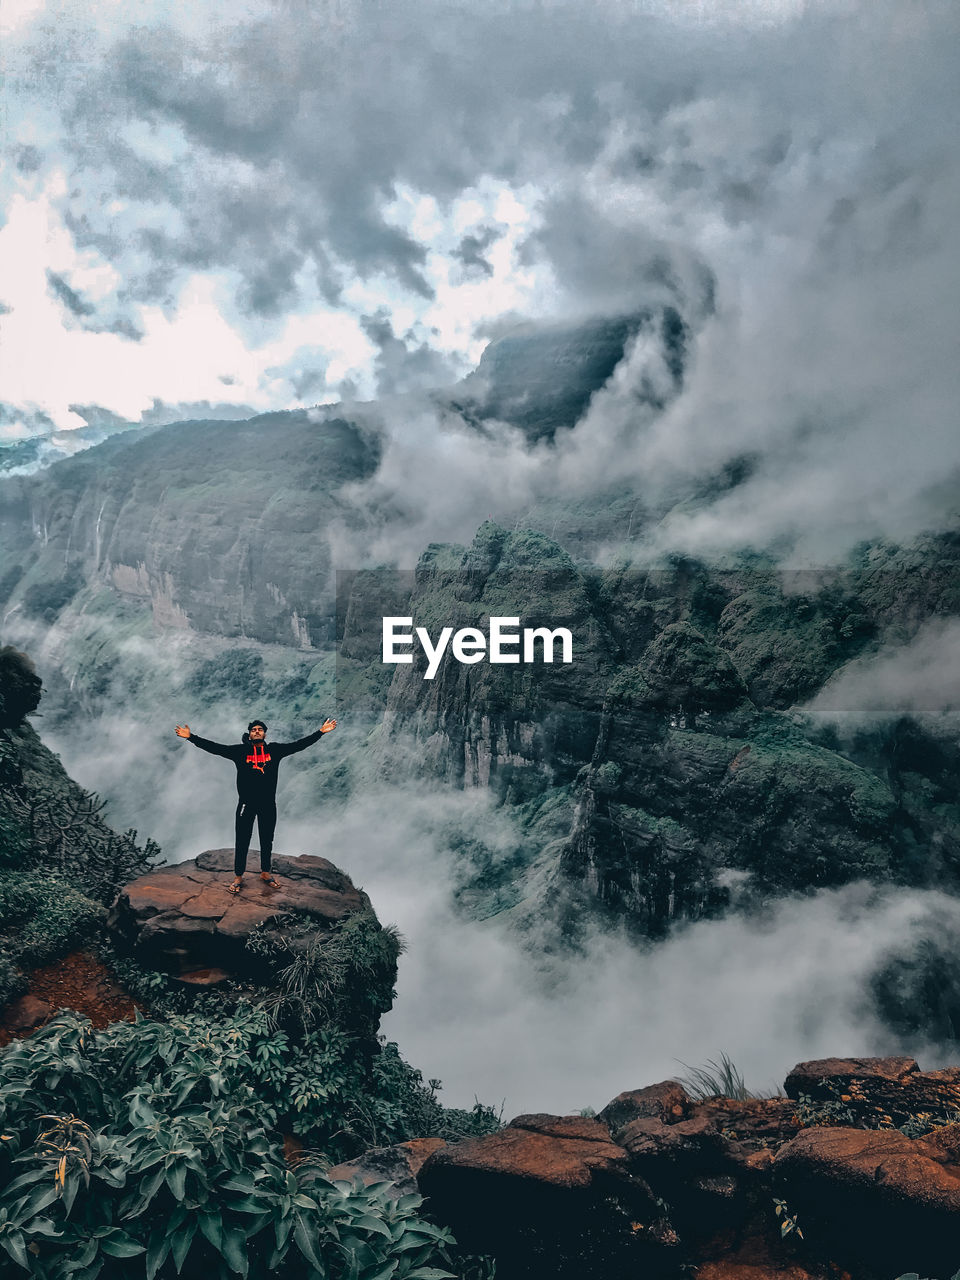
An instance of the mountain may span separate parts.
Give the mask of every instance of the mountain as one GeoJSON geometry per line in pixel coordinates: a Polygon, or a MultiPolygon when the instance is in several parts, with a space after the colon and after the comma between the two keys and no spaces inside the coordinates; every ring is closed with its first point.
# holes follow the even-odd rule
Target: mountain
{"type": "MultiPolygon", "coordinates": [[[[519,513],[512,530],[485,522],[470,546],[431,544],[413,573],[350,571],[334,584],[336,530],[347,528],[360,543],[379,515],[358,505],[354,485],[374,475],[382,455],[375,413],[329,410],[264,415],[241,422],[193,421],[122,434],[34,475],[0,483],[0,607],[10,637],[43,631],[49,724],[67,725],[113,708],[143,719],[182,698],[206,711],[270,705],[280,720],[317,715],[334,688],[350,711],[357,749],[328,786],[345,795],[370,761],[384,774],[406,769],[454,787],[489,789],[513,824],[512,843],[487,841],[483,832],[459,832],[449,838],[462,908],[478,916],[510,911],[518,927],[547,918],[569,942],[583,922],[612,921],[654,938],[676,923],[795,891],[805,892],[858,879],[956,889],[960,870],[960,812],[953,795],[959,751],[948,733],[904,715],[842,736],[801,710],[847,663],[914,637],[927,621],[960,615],[960,535],[944,531],[902,548],[879,543],[859,548],[845,568],[794,575],[752,552],[724,571],[685,558],[656,570],[594,563],[593,552],[617,525],[637,532],[659,517],[626,489],[519,513]],[[572,665],[465,666],[448,659],[428,682],[421,663],[391,668],[380,661],[380,618],[389,612],[431,629],[485,626],[489,615],[521,618],[521,626],[569,627],[577,649],[572,665]],[[160,636],[172,663],[145,661],[160,636]]],[[[515,334],[491,344],[459,402],[466,416],[497,412],[540,440],[573,420],[645,325],[682,378],[684,330],[665,310],[565,329],[515,334]]],[[[663,500],[693,502],[741,483],[751,466],[745,459],[694,491],[663,500]]],[[[131,804],[141,782],[118,761],[115,783],[131,804]]],[[[303,794],[325,763],[305,763],[303,794]]],[[[916,962],[917,983],[934,969],[916,962]]]]}
{"type": "MultiPolygon", "coordinates": [[[[849,660],[872,649],[891,619],[935,617],[960,569],[957,538],[931,539],[923,550],[930,572],[918,576],[893,552],[857,571],[809,581],[800,595],[796,575],[754,569],[719,572],[686,560],[667,572],[605,571],[579,564],[539,531],[507,531],[488,522],[469,548],[434,546],[423,554],[404,611],[434,636],[443,625],[484,629],[490,616],[517,617],[520,627],[568,627],[575,639],[574,663],[464,666],[450,659],[427,681],[423,654],[397,669],[383,698],[383,768],[392,769],[393,741],[412,736],[416,745],[405,753],[423,774],[466,788],[489,788],[514,812],[524,834],[515,850],[497,852],[478,837],[460,849],[463,902],[480,915],[515,907],[520,918],[554,918],[571,938],[585,921],[620,920],[644,936],[660,936],[675,920],[699,918],[740,903],[857,880],[960,887],[960,811],[952,802],[950,775],[960,762],[955,742],[905,721],[843,745],[796,709],[849,660]]],[[[365,579],[362,600],[346,607],[368,650],[347,630],[340,648],[341,678],[355,681],[357,666],[379,667],[377,593],[365,579]]]]}
{"type": "MultiPolygon", "coordinates": [[[[643,334],[661,355],[674,393],[681,388],[689,336],[687,325],[675,308],[667,306],[657,309],[643,309],[624,316],[595,318],[574,323],[545,326],[523,326],[490,343],[483,352],[478,368],[455,389],[449,402],[470,420],[499,419],[521,428],[531,442],[553,438],[558,430],[573,427],[586,410],[593,395],[607,383],[634,341],[643,334]]],[[[637,390],[638,401],[654,408],[664,407],[664,392],[648,380],[642,380],[637,390]]]]}

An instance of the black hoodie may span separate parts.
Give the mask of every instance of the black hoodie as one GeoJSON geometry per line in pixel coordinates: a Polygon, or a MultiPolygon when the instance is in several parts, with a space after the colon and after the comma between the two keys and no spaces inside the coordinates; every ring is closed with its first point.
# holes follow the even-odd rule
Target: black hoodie
{"type": "Polygon", "coordinates": [[[239,744],[223,744],[207,740],[192,733],[188,740],[202,750],[234,761],[236,766],[238,795],[243,802],[258,802],[274,799],[277,785],[279,761],[285,757],[303,750],[317,741],[322,735],[322,730],[316,730],[313,734],[291,743],[252,742],[246,732],[239,744]]]}

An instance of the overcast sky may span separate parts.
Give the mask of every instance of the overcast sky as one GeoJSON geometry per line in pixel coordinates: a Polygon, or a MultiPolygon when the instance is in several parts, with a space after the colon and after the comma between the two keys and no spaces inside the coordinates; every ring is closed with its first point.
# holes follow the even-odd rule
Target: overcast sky
{"type": "MultiPolygon", "coordinates": [[[[598,397],[586,421],[551,454],[512,440],[481,468],[477,502],[454,504],[464,526],[487,514],[506,474],[518,504],[627,478],[654,488],[749,453],[758,461],[750,484],[694,515],[681,513],[658,531],[659,544],[698,552],[802,530],[815,560],[878,531],[900,538],[941,523],[956,509],[958,368],[957,6],[936,0],[516,0],[512,3],[256,0],[246,4],[4,0],[7,165],[0,236],[0,437],[73,427],[105,411],[134,420],[308,405],[422,390],[451,382],[473,368],[487,340],[516,323],[615,313],[670,300],[696,333],[684,390],[660,420],[637,435],[634,389],[646,368],[622,371],[614,394],[598,397]]],[[[437,424],[400,416],[375,496],[421,472],[420,455],[437,455],[437,424]]],[[[452,444],[444,493],[459,493],[477,459],[452,444]]],[[[464,534],[441,510],[431,537],[464,534]]]]}

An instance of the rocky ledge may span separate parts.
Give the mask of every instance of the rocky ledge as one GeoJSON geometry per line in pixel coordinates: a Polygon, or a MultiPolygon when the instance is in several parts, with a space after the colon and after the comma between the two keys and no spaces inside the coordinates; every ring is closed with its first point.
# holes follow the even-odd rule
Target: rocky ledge
{"type": "Polygon", "coordinates": [[[960,1068],[924,1073],[911,1058],[829,1059],[799,1064],[786,1079],[787,1097],[693,1100],[675,1080],[620,1094],[597,1117],[520,1115],[498,1133],[424,1151],[419,1143],[372,1153],[338,1170],[336,1175],[394,1179],[403,1190],[416,1183],[437,1220],[451,1227],[465,1248],[496,1256],[498,1280],[618,1280],[639,1276],[659,1280],[695,1272],[700,1280],[888,1280],[910,1271],[946,1280],[960,1268],[960,1068]]]}
{"type": "Polygon", "coordinates": [[[284,935],[283,922],[293,914],[309,919],[317,931],[327,930],[351,914],[371,908],[369,899],[346,875],[325,858],[308,855],[274,857],[273,871],[281,886],[275,889],[260,879],[259,871],[248,872],[239,895],[227,891],[233,879],[233,849],[207,850],[194,859],[155,869],[124,886],[107,923],[125,939],[140,963],[197,983],[215,982],[221,976],[248,974],[257,967],[246,945],[255,930],[276,941],[285,936],[288,943],[296,946],[298,939],[284,935]]]}

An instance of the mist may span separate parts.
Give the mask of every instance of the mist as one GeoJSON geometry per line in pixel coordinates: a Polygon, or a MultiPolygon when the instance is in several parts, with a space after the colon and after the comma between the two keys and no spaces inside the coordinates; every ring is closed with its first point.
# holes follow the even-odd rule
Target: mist
{"type": "MultiPolygon", "coordinates": [[[[371,779],[348,799],[324,793],[323,774],[352,752],[369,750],[363,740],[340,728],[315,747],[283,764],[275,852],[283,855],[314,854],[329,858],[366,891],[381,922],[397,925],[407,944],[400,960],[396,1005],[381,1026],[413,1065],[442,1082],[445,1105],[471,1107],[477,1098],[505,1112],[598,1110],[619,1092],[678,1075],[727,1053],[755,1090],[776,1090],[794,1063],[816,1057],[916,1052],[927,1067],[947,1062],[950,1050],[921,1042],[906,1044],[883,1026],[866,995],[867,982],[899,942],[937,924],[938,912],[957,919],[960,905],[947,894],[860,885],[780,900],[761,910],[676,926],[666,940],[645,948],[616,932],[591,931],[576,955],[557,954],[550,929],[526,918],[519,932],[511,912],[477,921],[456,908],[456,891],[465,872],[450,853],[450,832],[483,831],[488,844],[510,844],[513,818],[485,792],[460,792],[407,779],[400,787],[371,779]]],[[[138,814],[141,835],[160,839],[166,862],[233,845],[234,769],[176,739],[166,722],[153,737],[132,717],[106,715],[92,737],[72,732],[50,739],[72,775],[108,798],[106,818],[123,827],[138,814]],[[141,783],[146,770],[151,784],[149,797],[141,783]]],[[[238,725],[227,713],[202,727],[204,736],[235,741],[238,725]]]]}
{"type": "Polygon", "coordinates": [[[850,728],[910,716],[942,732],[957,732],[960,727],[960,620],[944,618],[926,622],[908,643],[887,643],[876,653],[849,663],[838,671],[803,710],[814,719],[850,728]]]}
{"type": "Polygon", "coordinates": [[[748,456],[752,476],[733,492],[676,511],[635,546],[640,560],[675,550],[707,557],[743,545],[774,548],[792,563],[834,563],[862,538],[906,539],[955,521],[960,446],[955,430],[958,272],[957,10],[941,4],[624,5],[611,0],[587,14],[577,4],[409,5],[397,10],[361,0],[333,7],[253,6],[239,18],[210,3],[190,14],[159,2],[136,30],[121,13],[99,18],[65,2],[13,14],[10,58],[15,95],[12,219],[0,234],[9,265],[4,321],[13,405],[25,430],[40,412],[61,426],[80,425],[79,405],[136,419],[156,403],[231,402],[258,409],[383,397],[387,446],[380,471],[356,500],[366,511],[396,511],[366,550],[409,566],[423,541],[461,540],[482,518],[520,512],[546,494],[583,499],[621,482],[651,501],[748,456]],[[497,426],[485,446],[424,403],[397,404],[396,394],[424,395],[473,369],[487,339],[519,321],[563,322],[670,303],[691,327],[684,387],[658,418],[645,413],[638,393],[655,357],[632,352],[574,430],[546,449],[497,426]],[[43,284],[45,303],[28,311],[27,269],[43,284]],[[46,240],[26,239],[46,219],[46,240]]]}

